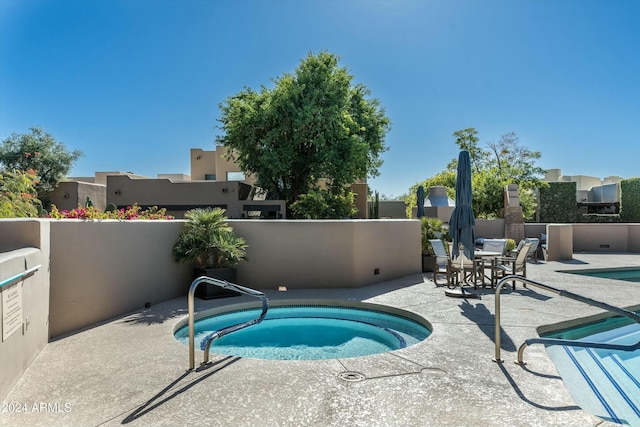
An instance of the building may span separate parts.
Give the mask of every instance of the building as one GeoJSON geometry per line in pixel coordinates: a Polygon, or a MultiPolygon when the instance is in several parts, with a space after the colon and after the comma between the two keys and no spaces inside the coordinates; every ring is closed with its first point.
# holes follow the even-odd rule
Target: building
{"type": "MultiPolygon", "coordinates": [[[[58,184],[51,197],[52,202],[60,210],[70,210],[86,204],[89,199],[96,209],[104,210],[110,203],[122,209],[137,203],[143,209],[155,206],[167,209],[167,213],[181,219],[185,212],[193,208],[220,207],[226,209],[226,215],[230,218],[250,218],[279,219],[286,218],[286,203],[282,200],[265,200],[265,195],[259,192],[255,186],[255,176],[245,174],[236,163],[226,157],[227,149],[219,145],[214,150],[203,150],[195,147],[190,150],[190,175],[178,174],[159,174],[156,179],[138,175],[131,172],[96,172],[95,177],[73,177],[58,184]]],[[[367,195],[368,187],[365,181],[359,181],[352,185],[359,218],[368,218],[367,195]]]]}
{"type": "Polygon", "coordinates": [[[551,169],[546,172],[543,181],[550,182],[575,182],[577,190],[576,197],[577,206],[580,213],[618,214],[620,207],[620,180],[623,178],[616,176],[611,176],[601,179],[596,177],[581,175],[568,176],[562,174],[560,169],[551,169]]]}

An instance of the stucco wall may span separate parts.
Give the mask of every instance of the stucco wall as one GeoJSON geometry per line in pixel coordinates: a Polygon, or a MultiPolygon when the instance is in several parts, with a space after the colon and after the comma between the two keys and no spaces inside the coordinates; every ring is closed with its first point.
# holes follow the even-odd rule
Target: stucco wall
{"type": "Polygon", "coordinates": [[[301,288],[358,287],[421,272],[420,243],[420,223],[415,220],[366,220],[318,221],[286,220],[274,221],[231,220],[230,222],[237,234],[245,238],[249,246],[247,253],[249,260],[238,265],[238,280],[241,284],[259,289],[275,289],[279,286],[286,286],[291,289],[301,288]]]}
{"type": "Polygon", "coordinates": [[[596,227],[585,224],[573,224],[573,230],[574,252],[624,252],[632,250],[628,246],[629,224],[600,224],[596,227]]]}
{"type": "Polygon", "coordinates": [[[574,247],[573,232],[573,228],[572,224],[548,224],[546,229],[547,239],[547,260],[552,261],[569,260],[573,258],[574,247]]]}
{"type": "Polygon", "coordinates": [[[493,238],[504,238],[505,226],[505,219],[486,220],[488,219],[476,219],[476,223],[475,232],[476,237],[493,238]]]}
{"type": "Polygon", "coordinates": [[[51,198],[51,202],[60,210],[71,210],[77,208],[79,204],[84,207],[87,197],[92,201],[93,205],[96,209],[103,210],[106,208],[107,189],[105,185],[73,181],[59,183],[52,193],[51,198]]]}
{"type": "Polygon", "coordinates": [[[172,247],[184,225],[182,221],[123,221],[109,220],[99,221],[51,220],[51,272],[50,336],[55,337],[144,307],[146,303],[156,303],[185,294],[191,281],[191,267],[174,262],[172,255],[172,247]]]}
{"type": "MultiPolygon", "coordinates": [[[[146,303],[154,303],[185,294],[192,279],[192,267],[174,262],[171,251],[185,221],[97,221],[51,220],[51,293],[50,336],[55,337],[144,307],[146,303]]],[[[229,220],[232,226],[248,242],[248,261],[238,265],[238,284],[263,289],[274,289],[282,285],[292,288],[357,287],[421,272],[419,221],[406,220],[290,221],[229,220]]]]}
{"type": "Polygon", "coordinates": [[[250,186],[237,182],[199,181],[183,181],[173,182],[167,179],[132,179],[127,176],[108,176],[106,201],[119,207],[132,205],[136,203],[141,206],[159,206],[167,208],[167,213],[181,218],[186,210],[198,207],[218,206],[223,207],[227,210],[226,215],[231,218],[242,218],[243,205],[278,205],[283,216],[286,215],[284,201],[262,201],[246,200],[250,192],[250,186]]]}
{"type": "Polygon", "coordinates": [[[546,233],[546,224],[542,223],[525,223],[525,237],[530,238],[536,238],[540,239],[542,233],[546,233]]]}
{"type": "Polygon", "coordinates": [[[628,251],[633,252],[640,253],[640,224],[628,224],[628,251]]]}
{"type": "MultiPolygon", "coordinates": [[[[407,219],[406,205],[404,201],[399,201],[393,200],[389,201],[385,200],[379,200],[379,218],[407,219]]],[[[369,200],[368,207],[373,206],[373,202],[369,200]]]]}
{"type": "MultiPolygon", "coordinates": [[[[0,252],[6,263],[0,262],[0,280],[5,280],[40,264],[43,266],[27,279],[3,286],[0,292],[9,291],[9,287],[20,286],[22,295],[22,328],[3,341],[0,334],[0,401],[2,401],[48,342],[49,286],[49,230],[48,223],[43,223],[37,220],[28,220],[0,219],[0,252]],[[24,248],[34,248],[29,255],[13,252],[24,248]]],[[[2,319],[2,304],[0,304],[0,319],[2,319]]]]}

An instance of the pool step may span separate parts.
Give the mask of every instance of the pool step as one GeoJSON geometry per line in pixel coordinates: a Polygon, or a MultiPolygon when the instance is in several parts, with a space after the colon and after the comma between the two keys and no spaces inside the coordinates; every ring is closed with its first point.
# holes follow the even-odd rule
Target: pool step
{"type": "MultiPolygon", "coordinates": [[[[640,425],[640,358],[640,354],[600,349],[559,346],[553,346],[548,348],[557,363],[557,367],[576,402],[586,410],[606,420],[629,425],[640,425]]],[[[634,339],[625,334],[623,340],[634,339]]],[[[634,340],[640,339],[640,331],[634,340]]]]}

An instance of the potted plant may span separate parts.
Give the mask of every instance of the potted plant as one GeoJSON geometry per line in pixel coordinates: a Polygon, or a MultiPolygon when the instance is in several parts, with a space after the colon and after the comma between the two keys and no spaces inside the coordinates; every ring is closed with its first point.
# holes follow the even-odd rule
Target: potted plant
{"type": "MultiPolygon", "coordinates": [[[[241,261],[247,259],[246,254],[247,245],[244,239],[236,235],[227,221],[224,209],[219,208],[192,209],[184,214],[188,221],[173,248],[173,254],[176,261],[193,264],[194,268],[194,279],[204,275],[234,283],[236,282],[236,265],[241,261]]],[[[237,292],[224,289],[214,285],[207,284],[199,286],[196,292],[196,296],[206,299],[237,295],[237,292]]]]}
{"type": "Polygon", "coordinates": [[[442,239],[446,240],[447,231],[445,225],[440,219],[433,217],[423,217],[419,220],[421,221],[422,251],[422,272],[430,272],[434,271],[435,267],[436,258],[430,243],[429,239],[442,239]]]}

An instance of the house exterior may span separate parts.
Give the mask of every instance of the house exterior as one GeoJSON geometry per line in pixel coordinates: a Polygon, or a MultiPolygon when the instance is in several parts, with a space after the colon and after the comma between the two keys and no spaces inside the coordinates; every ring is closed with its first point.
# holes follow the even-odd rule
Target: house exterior
{"type": "MultiPolygon", "coordinates": [[[[256,191],[255,176],[245,174],[234,161],[226,159],[227,147],[218,146],[213,150],[203,150],[195,147],[190,150],[190,175],[178,174],[160,174],[155,178],[137,175],[131,172],[96,172],[95,177],[73,177],[58,184],[51,197],[52,202],[60,210],[70,210],[84,205],[89,199],[95,208],[103,210],[111,203],[120,209],[137,203],[142,209],[155,206],[167,209],[167,213],[181,219],[185,212],[193,208],[220,207],[226,209],[226,215],[230,218],[248,218],[281,219],[286,218],[286,203],[282,200],[265,200],[265,196],[256,191]]],[[[357,181],[351,188],[355,195],[355,204],[358,210],[357,218],[368,218],[367,189],[366,181],[357,181]]]]}
{"type": "Polygon", "coordinates": [[[611,176],[603,178],[581,175],[576,175],[572,176],[562,175],[561,169],[551,169],[546,172],[543,181],[550,182],[575,182],[577,190],[576,197],[576,201],[579,212],[584,213],[615,214],[619,213],[620,205],[620,182],[622,178],[617,176],[611,176]]]}

